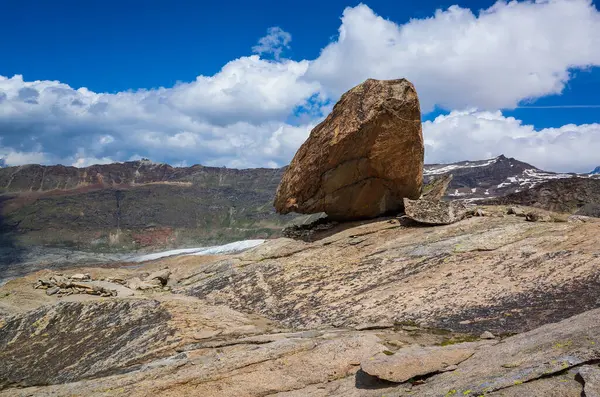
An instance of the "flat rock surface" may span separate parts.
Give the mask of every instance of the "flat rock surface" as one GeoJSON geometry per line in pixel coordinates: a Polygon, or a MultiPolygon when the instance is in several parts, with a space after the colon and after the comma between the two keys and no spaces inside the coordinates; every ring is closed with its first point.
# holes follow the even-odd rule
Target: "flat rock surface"
{"type": "Polygon", "coordinates": [[[377,378],[394,382],[401,383],[405,382],[413,377],[426,375],[446,371],[450,367],[458,364],[464,361],[475,353],[476,349],[482,345],[479,343],[464,343],[448,346],[431,347],[413,346],[403,348],[396,352],[386,351],[361,362],[361,369],[366,373],[377,378]]]}
{"type": "Polygon", "coordinates": [[[584,383],[584,389],[585,397],[600,397],[600,367],[597,365],[587,365],[581,367],[578,371],[578,375],[583,379],[584,383]]]}
{"type": "Polygon", "coordinates": [[[468,391],[467,395],[478,396],[482,394],[500,390],[564,372],[569,369],[589,363],[593,363],[600,359],[600,310],[596,309],[557,323],[545,325],[532,331],[514,336],[487,348],[479,350],[470,358],[459,365],[457,371],[441,374],[432,379],[423,390],[423,396],[434,396],[443,395],[450,390],[456,390],[459,396],[468,391]]]}

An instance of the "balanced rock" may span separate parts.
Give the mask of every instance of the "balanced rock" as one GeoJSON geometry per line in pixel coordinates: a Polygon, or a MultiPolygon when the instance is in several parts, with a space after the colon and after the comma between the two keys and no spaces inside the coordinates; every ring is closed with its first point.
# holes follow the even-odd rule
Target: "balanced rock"
{"type": "Polygon", "coordinates": [[[418,97],[414,86],[405,79],[382,81],[370,79],[344,94],[326,119],[312,130],[308,139],[299,149],[283,177],[276,194],[274,205],[278,213],[313,213],[324,212],[333,220],[345,220],[375,217],[384,213],[402,210],[404,198],[418,199],[421,191],[424,150],[418,97]]]}

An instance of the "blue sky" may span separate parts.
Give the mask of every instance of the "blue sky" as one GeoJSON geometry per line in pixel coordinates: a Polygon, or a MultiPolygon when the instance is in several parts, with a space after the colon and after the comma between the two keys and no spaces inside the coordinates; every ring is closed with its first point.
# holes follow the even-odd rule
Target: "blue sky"
{"type": "Polygon", "coordinates": [[[7,165],[35,162],[83,165],[144,157],[179,165],[201,164],[232,167],[285,166],[313,126],[324,117],[340,94],[366,78],[407,78],[415,83],[423,106],[427,162],[442,162],[489,157],[503,153],[551,170],[583,172],[600,164],[600,95],[600,14],[595,3],[585,0],[552,0],[547,2],[437,1],[404,2],[392,1],[303,1],[301,7],[280,1],[240,1],[220,2],[123,0],[117,1],[56,1],[0,0],[4,23],[0,24],[0,87],[0,156],[7,165]]]}

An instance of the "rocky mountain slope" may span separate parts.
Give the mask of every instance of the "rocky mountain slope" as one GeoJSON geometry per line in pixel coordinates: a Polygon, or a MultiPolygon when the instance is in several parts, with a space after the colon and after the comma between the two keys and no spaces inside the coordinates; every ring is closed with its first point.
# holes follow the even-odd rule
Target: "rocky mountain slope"
{"type": "Polygon", "coordinates": [[[523,191],[513,193],[486,201],[491,204],[516,204],[535,207],[557,212],[572,213],[579,215],[590,216],[596,217],[600,216],[600,179],[592,178],[588,178],[570,177],[572,178],[558,179],[545,182],[523,191]]]}
{"type": "Polygon", "coordinates": [[[450,164],[443,164],[425,165],[424,174],[426,183],[435,176],[451,173],[453,177],[446,197],[453,199],[483,199],[502,196],[527,190],[547,181],[576,177],[585,178],[598,178],[585,174],[563,173],[554,173],[541,170],[527,163],[501,155],[492,159],[476,161],[467,161],[450,164]]]}
{"type": "MultiPolygon", "coordinates": [[[[240,170],[198,166],[179,168],[145,160],[94,166],[83,168],[35,165],[0,168],[0,228],[0,245],[5,248],[15,245],[45,245],[101,251],[153,249],[191,245],[211,245],[249,238],[263,238],[279,236],[283,226],[294,220],[294,215],[278,216],[272,207],[275,192],[285,169],[256,169],[240,170]]],[[[438,175],[452,173],[454,177],[450,184],[447,199],[486,199],[527,190],[549,180],[571,178],[575,174],[558,174],[542,171],[530,165],[511,158],[500,156],[494,159],[446,164],[424,165],[425,182],[438,175]]]]}
{"type": "Polygon", "coordinates": [[[170,258],[133,267],[72,269],[62,271],[76,280],[87,278],[74,273],[89,273],[91,281],[80,281],[77,288],[85,291],[100,283],[117,295],[104,297],[91,293],[61,294],[34,288],[38,279],[66,279],[47,270],[8,282],[0,291],[0,396],[147,396],[319,396],[539,396],[597,396],[600,355],[600,302],[598,298],[600,251],[596,242],[600,224],[590,217],[567,223],[556,214],[551,222],[528,222],[522,217],[505,215],[506,207],[481,207],[485,215],[440,227],[405,226],[396,217],[339,225],[311,243],[284,238],[272,240],[239,255],[170,258]],[[134,290],[132,280],[143,279],[166,266],[172,271],[165,288],[134,290]]]}
{"type": "Polygon", "coordinates": [[[277,216],[272,207],[272,199],[282,174],[282,169],[262,169],[240,170],[198,166],[179,168],[142,161],[103,165],[79,169],[73,167],[53,166],[47,167],[35,165],[0,169],[0,184],[5,192],[0,198],[0,232],[22,245],[54,245],[99,250],[154,248],[188,245],[208,245],[244,239],[249,237],[264,238],[276,235],[293,216],[277,216]]]}

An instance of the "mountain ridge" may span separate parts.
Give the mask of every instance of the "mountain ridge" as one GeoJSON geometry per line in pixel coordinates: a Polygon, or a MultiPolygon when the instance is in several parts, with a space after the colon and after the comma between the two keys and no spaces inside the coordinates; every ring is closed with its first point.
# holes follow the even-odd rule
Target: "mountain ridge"
{"type": "MultiPolygon", "coordinates": [[[[283,228],[295,220],[295,213],[284,216],[276,215],[272,202],[285,168],[235,169],[197,165],[189,167],[176,167],[144,160],[78,168],[74,167],[30,165],[0,168],[0,233],[5,246],[15,245],[64,247],[85,250],[111,251],[151,250],[222,244],[238,240],[279,237],[283,228]]],[[[555,173],[543,171],[532,165],[502,155],[491,159],[444,164],[425,164],[424,169],[424,183],[429,182],[434,177],[448,173],[454,175],[445,199],[458,199],[476,202],[522,192],[549,181],[575,177],[595,179],[600,176],[555,173]]]]}

